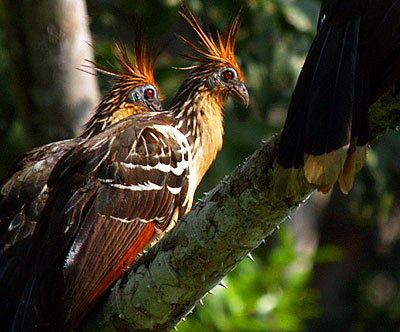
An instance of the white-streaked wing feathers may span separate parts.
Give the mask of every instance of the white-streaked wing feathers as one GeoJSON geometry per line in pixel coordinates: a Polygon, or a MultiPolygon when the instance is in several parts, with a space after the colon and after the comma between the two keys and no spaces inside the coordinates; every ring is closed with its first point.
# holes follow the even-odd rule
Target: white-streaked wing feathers
{"type": "MultiPolygon", "coordinates": [[[[63,275],[67,286],[66,293],[72,302],[67,306],[78,312],[86,307],[91,297],[121,261],[127,251],[139,237],[141,232],[148,223],[155,223],[156,230],[163,231],[190,209],[192,200],[187,200],[187,195],[191,190],[189,180],[189,170],[192,160],[190,147],[185,136],[178,130],[171,126],[162,124],[150,124],[139,130],[135,127],[122,124],[123,130],[108,131],[82,144],[69,160],[66,170],[58,170],[63,178],[60,182],[67,183],[78,182],[69,195],[69,199],[65,200],[65,194],[57,193],[57,185],[55,189],[55,200],[65,201],[62,209],[53,201],[51,205],[50,217],[58,222],[50,222],[50,228],[47,234],[53,238],[46,241],[51,244],[55,241],[65,241],[64,245],[57,244],[58,249],[66,248],[68,253],[63,264],[63,275]],[[84,160],[75,160],[81,156],[84,160]]],[[[48,299],[51,294],[40,294],[44,303],[52,303],[48,299]]],[[[51,248],[47,247],[41,257],[52,256],[51,248]]],[[[44,272],[43,264],[51,264],[48,259],[40,264],[44,272]]],[[[57,257],[51,257],[56,265],[57,257]]],[[[68,191],[61,185],[59,190],[68,191]]],[[[132,263],[128,260],[125,265],[132,263]]],[[[61,253],[60,258],[65,256],[61,253]]]]}

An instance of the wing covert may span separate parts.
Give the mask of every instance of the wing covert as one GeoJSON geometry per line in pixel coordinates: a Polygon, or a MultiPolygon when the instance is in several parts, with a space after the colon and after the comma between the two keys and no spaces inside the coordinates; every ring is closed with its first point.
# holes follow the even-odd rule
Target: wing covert
{"type": "Polygon", "coordinates": [[[35,304],[45,312],[55,314],[58,320],[65,307],[72,309],[65,313],[67,324],[74,325],[96,302],[98,298],[125,270],[149,241],[184,214],[191,206],[186,197],[189,191],[189,175],[191,160],[191,151],[185,136],[178,130],[168,125],[158,124],[145,126],[140,130],[132,126],[120,126],[97,136],[78,147],[67,160],[65,165],[57,165],[54,172],[61,177],[53,180],[55,185],[52,191],[52,197],[45,209],[44,217],[50,220],[46,238],[40,252],[35,268],[35,276],[39,293],[34,295],[35,304]],[[39,287],[51,283],[56,284],[57,291],[44,287],[39,287]],[[49,265],[54,272],[48,274],[49,265]],[[54,264],[61,268],[54,270],[54,264]],[[69,299],[67,303],[62,299],[69,299]],[[53,296],[54,301],[49,300],[53,296]]]}

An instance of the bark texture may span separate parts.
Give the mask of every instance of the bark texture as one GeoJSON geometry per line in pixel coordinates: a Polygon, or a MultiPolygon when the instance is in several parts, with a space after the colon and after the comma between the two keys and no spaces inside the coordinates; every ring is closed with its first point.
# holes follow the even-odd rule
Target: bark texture
{"type": "Polygon", "coordinates": [[[99,94],[96,77],[78,70],[85,63],[85,59],[93,59],[92,48],[88,44],[91,40],[86,9],[86,4],[84,0],[42,0],[38,1],[24,0],[5,0],[4,5],[7,13],[6,18],[6,31],[11,65],[11,71],[13,78],[16,107],[32,145],[40,145],[47,142],[75,136],[88,117],[89,113],[99,101],[99,94]]]}
{"type": "MultiPolygon", "coordinates": [[[[262,146],[201,200],[195,206],[178,224],[178,225],[136,262],[125,279],[118,281],[106,298],[88,318],[78,331],[92,332],[113,331],[167,331],[176,326],[182,318],[192,311],[195,305],[227,274],[283,222],[290,212],[301,204],[312,193],[312,189],[306,184],[296,197],[289,199],[277,196],[272,192],[273,174],[280,135],[275,135],[266,142],[262,146]]],[[[398,83],[391,91],[370,109],[373,139],[385,132],[400,125],[400,86],[398,83]]]]}

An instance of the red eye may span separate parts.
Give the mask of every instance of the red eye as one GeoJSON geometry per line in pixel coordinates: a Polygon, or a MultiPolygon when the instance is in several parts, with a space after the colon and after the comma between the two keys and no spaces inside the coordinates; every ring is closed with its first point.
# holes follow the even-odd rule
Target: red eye
{"type": "Polygon", "coordinates": [[[228,69],[229,70],[227,70],[223,72],[223,76],[225,80],[232,80],[234,77],[235,76],[233,71],[228,69]]]}
{"type": "Polygon", "coordinates": [[[154,97],[154,90],[149,88],[150,89],[146,89],[144,93],[146,99],[149,99],[154,97]]]}

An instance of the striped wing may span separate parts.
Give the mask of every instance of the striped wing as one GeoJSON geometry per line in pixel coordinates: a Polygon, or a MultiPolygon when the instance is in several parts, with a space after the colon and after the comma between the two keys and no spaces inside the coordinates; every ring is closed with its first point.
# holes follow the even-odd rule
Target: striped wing
{"type": "Polygon", "coordinates": [[[101,294],[115,281],[132,262],[140,251],[150,242],[155,232],[162,231],[184,214],[191,203],[186,199],[189,188],[189,167],[191,160],[191,153],[185,137],[182,133],[170,126],[164,125],[147,125],[140,129],[134,128],[129,121],[91,139],[74,151],[65,160],[69,165],[58,165],[51,180],[58,176],[57,183],[51,193],[52,197],[45,209],[43,218],[49,219],[49,228],[35,267],[35,277],[32,299],[34,305],[43,313],[40,319],[51,324],[54,319],[58,321],[64,314],[67,327],[75,326],[98,299],[101,294]]]}

